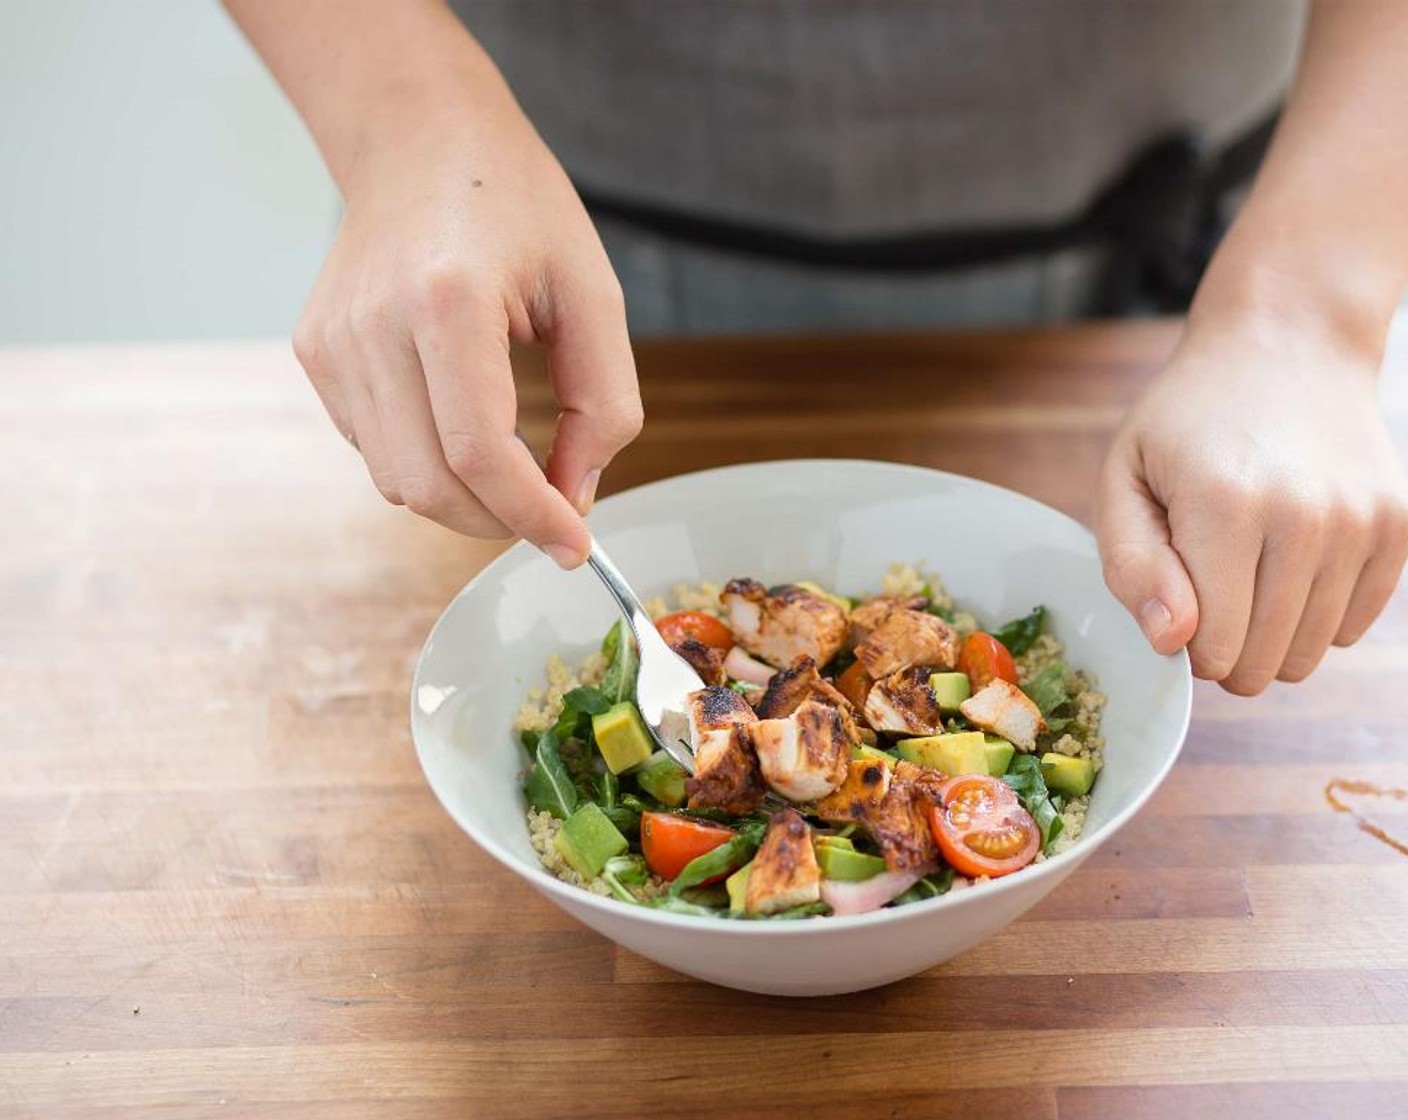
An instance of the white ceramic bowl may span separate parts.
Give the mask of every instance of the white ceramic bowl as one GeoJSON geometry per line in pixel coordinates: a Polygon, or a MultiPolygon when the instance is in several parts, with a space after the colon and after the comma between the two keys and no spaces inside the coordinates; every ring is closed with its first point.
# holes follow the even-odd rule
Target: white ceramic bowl
{"type": "Polygon", "coordinates": [[[519,778],[526,759],[510,729],[526,689],[541,682],[549,653],[577,660],[594,648],[615,617],[615,606],[587,569],[564,575],[532,547],[517,544],[470,582],[446,609],[427,640],[416,670],[412,700],[412,734],[430,786],[456,821],[483,849],[585,924],[641,955],[703,980],[755,992],[812,996],[859,990],[907,977],[972,947],[1038,902],[1139,809],[1171,768],[1186,734],[1192,682],[1186,655],[1162,658],[1151,652],[1133,621],[1104,588],[1093,539],[1077,522],[1028,498],[981,482],[930,470],[868,461],[810,460],[739,466],[672,478],[606,499],[591,514],[592,528],[643,597],[666,592],[673,584],[751,576],[765,583],[810,579],[847,593],[877,589],[890,563],[908,562],[938,573],[959,602],[996,624],[1045,603],[1071,663],[1094,671],[1107,695],[1105,765],[1094,791],[1084,834],[1069,851],[1000,880],[928,901],[857,916],[771,923],[699,919],[637,907],[571,887],[543,871],[529,842],[519,778]]]}

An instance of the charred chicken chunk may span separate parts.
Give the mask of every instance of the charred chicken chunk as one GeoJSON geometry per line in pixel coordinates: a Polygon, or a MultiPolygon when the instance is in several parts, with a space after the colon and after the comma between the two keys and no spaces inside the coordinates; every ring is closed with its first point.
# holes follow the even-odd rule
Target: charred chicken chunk
{"type": "Polygon", "coordinates": [[[755,915],[771,914],[819,901],[821,873],[815,855],[810,827],[796,810],[788,807],[773,815],[762,843],[751,866],[745,898],[744,912],[755,915]]]}
{"type": "Polygon", "coordinates": [[[951,669],[957,664],[961,641],[956,630],[938,617],[921,611],[904,609],[893,611],[862,641],[855,646],[855,655],[872,678],[878,680],[904,669],[919,665],[951,669]]]}
{"type": "Polygon", "coordinates": [[[810,656],[819,666],[828,663],[844,645],[848,627],[846,612],[838,603],[799,586],[788,583],[768,590],[752,579],[734,579],[726,585],[720,597],[737,640],[747,651],[776,667],[790,665],[800,656],[810,656]]]}
{"type": "Polygon", "coordinates": [[[928,601],[922,595],[905,599],[883,596],[864,601],[851,609],[849,613],[850,639],[853,644],[860,644],[893,613],[900,610],[922,610],[928,601]]]}
{"type": "Polygon", "coordinates": [[[959,710],[965,718],[977,728],[1006,739],[1021,750],[1030,751],[1036,748],[1036,736],[1046,730],[1047,726],[1039,708],[1020,688],[1001,678],[996,678],[962,703],[959,710]]]}
{"type": "Polygon", "coordinates": [[[809,801],[825,796],[845,780],[851,748],[859,742],[854,726],[837,707],[807,699],[788,717],[762,720],[748,727],[747,736],[752,745],[767,785],[782,796],[794,801],[809,801]]]}
{"type": "Polygon", "coordinates": [[[706,685],[722,685],[726,683],[726,676],[723,666],[725,656],[724,652],[716,647],[706,645],[692,638],[688,638],[672,644],[671,648],[694,668],[706,685]]]}
{"type": "Polygon", "coordinates": [[[832,685],[820,676],[816,662],[810,657],[805,655],[796,659],[790,667],[778,671],[771,677],[767,689],[754,708],[761,719],[783,718],[795,712],[805,701],[812,699],[835,706],[848,713],[852,710],[850,702],[832,685]]]}
{"type": "Polygon", "coordinates": [[[868,693],[864,709],[864,719],[874,731],[926,735],[942,731],[942,714],[929,683],[930,670],[926,667],[903,669],[874,684],[868,693]]]}
{"type": "Polygon", "coordinates": [[[758,765],[745,733],[746,728],[757,722],[757,717],[741,696],[726,687],[711,686],[692,694],[688,700],[688,715],[695,770],[685,785],[689,808],[717,808],[731,815],[743,815],[757,808],[767,794],[758,765]]]}

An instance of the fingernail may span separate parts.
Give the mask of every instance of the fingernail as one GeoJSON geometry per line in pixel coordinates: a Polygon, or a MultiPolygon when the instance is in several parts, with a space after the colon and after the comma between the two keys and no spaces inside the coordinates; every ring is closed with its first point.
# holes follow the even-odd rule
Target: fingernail
{"type": "Polygon", "coordinates": [[[584,558],[583,553],[578,549],[562,544],[550,543],[542,546],[542,549],[557,565],[565,570],[572,570],[581,564],[584,558]]]}
{"type": "Polygon", "coordinates": [[[580,484],[574,504],[578,512],[584,516],[588,513],[593,503],[601,474],[598,468],[587,473],[580,484]]]}
{"type": "Polygon", "coordinates": [[[1166,633],[1173,621],[1171,613],[1165,604],[1155,597],[1145,603],[1140,612],[1140,620],[1143,631],[1150,642],[1155,643],[1166,633]]]}

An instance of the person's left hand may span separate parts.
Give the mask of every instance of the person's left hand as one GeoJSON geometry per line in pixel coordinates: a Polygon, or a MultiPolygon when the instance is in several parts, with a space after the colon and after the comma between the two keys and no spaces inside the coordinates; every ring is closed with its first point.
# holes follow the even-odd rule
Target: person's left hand
{"type": "Polygon", "coordinates": [[[1298,682],[1315,670],[1330,644],[1350,645],[1363,634],[1393,593],[1408,553],[1408,485],[1379,413],[1376,389],[1378,355],[1360,354],[1325,337],[1278,322],[1199,323],[1195,317],[1169,364],[1130,413],[1106,459],[1097,499],[1097,534],[1107,583],[1162,654],[1188,646],[1195,674],[1240,695],[1255,695],[1275,679],[1298,682]]]}

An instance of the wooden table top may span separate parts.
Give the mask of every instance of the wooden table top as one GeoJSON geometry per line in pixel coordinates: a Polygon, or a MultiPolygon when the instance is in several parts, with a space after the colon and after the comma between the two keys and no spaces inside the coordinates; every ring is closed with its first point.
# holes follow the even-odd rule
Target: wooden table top
{"type": "MultiPolygon", "coordinates": [[[[580,927],[479,852],[432,799],[414,759],[406,720],[411,663],[437,612],[497,548],[465,541],[381,502],[325,419],[282,343],[0,351],[0,1117],[635,1117],[639,1116],[1151,1118],[1408,1116],[1408,859],[1327,806],[1324,789],[1335,778],[1408,788],[1408,593],[1355,650],[1335,652],[1312,682],[1247,702],[1201,687],[1185,754],[1152,805],[1038,908],[989,942],[911,981],[859,995],[802,1001],[738,994],[675,976],[580,927]]],[[[1086,518],[1095,470],[1115,423],[1176,338],[1172,323],[1143,323],[1002,334],[657,343],[638,348],[649,426],[608,475],[607,491],[685,470],[755,458],[858,454],[927,464],[996,480],[1086,518]]],[[[528,434],[541,438],[552,414],[535,365],[520,368],[528,434]]],[[[1397,360],[1385,394],[1400,445],[1408,447],[1408,362],[1397,360]]],[[[1366,797],[1367,813],[1391,834],[1408,840],[1408,805],[1366,797]]]]}

